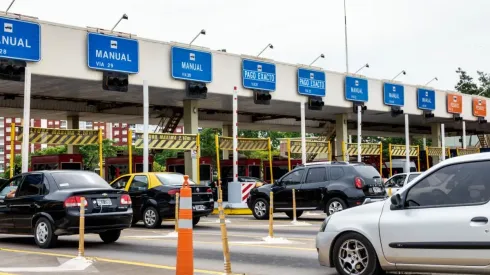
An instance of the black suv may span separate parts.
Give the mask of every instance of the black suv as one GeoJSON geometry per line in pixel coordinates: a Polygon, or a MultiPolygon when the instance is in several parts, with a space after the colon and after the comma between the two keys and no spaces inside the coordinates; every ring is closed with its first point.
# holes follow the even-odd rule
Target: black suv
{"type": "Polygon", "coordinates": [[[283,176],[272,185],[266,185],[255,188],[251,191],[247,201],[248,206],[251,210],[256,219],[264,219],[268,218],[269,212],[270,192],[274,193],[274,212],[284,212],[291,218],[293,217],[292,196],[292,190],[296,189],[296,213],[298,218],[305,210],[321,210],[330,215],[336,212],[355,206],[361,205],[366,202],[368,198],[372,200],[381,200],[386,198],[386,194],[380,174],[373,166],[362,163],[332,162],[319,162],[298,166],[290,172],[283,176]]]}

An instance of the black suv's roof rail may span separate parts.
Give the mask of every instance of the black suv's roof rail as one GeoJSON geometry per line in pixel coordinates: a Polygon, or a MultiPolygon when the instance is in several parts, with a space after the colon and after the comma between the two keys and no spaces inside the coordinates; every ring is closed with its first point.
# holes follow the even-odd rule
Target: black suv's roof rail
{"type": "Polygon", "coordinates": [[[314,162],[297,165],[296,167],[302,167],[318,165],[348,165],[349,163],[350,162],[340,161],[325,161],[321,162],[314,162]]]}

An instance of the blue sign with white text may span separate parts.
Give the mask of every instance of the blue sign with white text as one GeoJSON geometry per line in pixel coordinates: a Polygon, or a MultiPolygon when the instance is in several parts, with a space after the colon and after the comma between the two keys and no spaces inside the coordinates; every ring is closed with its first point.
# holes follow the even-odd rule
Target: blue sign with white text
{"type": "Polygon", "coordinates": [[[87,53],[88,67],[92,69],[101,70],[112,71],[126,73],[131,73],[135,74],[139,72],[139,45],[138,40],[95,33],[87,33],[87,53]]]}
{"type": "Polygon", "coordinates": [[[261,90],[267,91],[271,92],[276,90],[276,68],[275,64],[259,61],[243,59],[242,64],[242,77],[243,87],[248,89],[261,90]]]}
{"type": "Polygon", "coordinates": [[[367,102],[368,100],[368,80],[366,79],[348,76],[346,76],[345,81],[345,99],[349,101],[367,102]]]}
{"type": "Polygon", "coordinates": [[[324,97],[326,94],[326,79],[325,72],[301,68],[298,68],[298,90],[299,94],[303,95],[324,97]]]}
{"type": "Polygon", "coordinates": [[[421,88],[417,88],[417,105],[419,109],[426,110],[435,110],[435,91],[421,88]]]}
{"type": "Polygon", "coordinates": [[[172,49],[172,78],[178,79],[201,82],[208,83],[212,81],[212,53],[193,49],[175,47],[175,45],[172,49]]]}
{"type": "Polygon", "coordinates": [[[3,26],[0,41],[0,57],[20,60],[37,62],[41,60],[41,28],[38,23],[0,17],[0,26],[3,26]]]}
{"type": "Polygon", "coordinates": [[[404,87],[403,85],[388,83],[384,83],[384,105],[404,107],[404,87]]]}

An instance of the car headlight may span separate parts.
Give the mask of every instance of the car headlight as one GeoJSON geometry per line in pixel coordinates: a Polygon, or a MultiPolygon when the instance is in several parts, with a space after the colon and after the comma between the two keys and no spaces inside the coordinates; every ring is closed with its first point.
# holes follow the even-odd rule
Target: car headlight
{"type": "Polygon", "coordinates": [[[329,221],[331,217],[332,216],[328,216],[323,222],[321,226],[319,231],[322,232],[324,232],[329,221]]]}

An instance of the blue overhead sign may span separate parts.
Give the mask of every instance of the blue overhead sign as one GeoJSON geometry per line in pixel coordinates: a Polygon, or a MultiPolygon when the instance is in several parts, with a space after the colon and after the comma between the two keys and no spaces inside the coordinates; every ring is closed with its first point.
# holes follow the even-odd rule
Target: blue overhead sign
{"type": "Polygon", "coordinates": [[[367,102],[368,100],[368,80],[366,79],[348,76],[346,76],[345,81],[345,99],[349,101],[367,102]]]}
{"type": "Polygon", "coordinates": [[[298,71],[298,91],[300,95],[317,96],[324,97],[326,94],[326,79],[325,72],[321,71],[299,68],[298,71]]]}
{"type": "Polygon", "coordinates": [[[92,69],[112,71],[126,73],[131,73],[135,74],[139,72],[139,45],[138,40],[95,33],[88,33],[87,38],[87,53],[88,67],[92,69]]]}
{"type": "Polygon", "coordinates": [[[0,18],[0,24],[3,28],[2,29],[0,43],[0,57],[20,60],[37,62],[41,60],[41,26],[37,23],[1,17],[0,18]]]}
{"type": "Polygon", "coordinates": [[[405,86],[396,84],[388,83],[384,83],[384,105],[404,107],[404,87],[405,86]]]}
{"type": "Polygon", "coordinates": [[[242,62],[242,77],[243,87],[249,89],[269,91],[276,91],[276,68],[275,64],[259,61],[250,60],[244,59],[242,62]]]}
{"type": "Polygon", "coordinates": [[[417,93],[417,105],[419,109],[426,110],[435,110],[435,91],[421,88],[418,88],[417,93]]]}
{"type": "Polygon", "coordinates": [[[212,53],[193,49],[183,48],[178,47],[174,46],[172,49],[172,77],[176,79],[180,79],[185,80],[208,83],[212,81],[212,53]]]}

